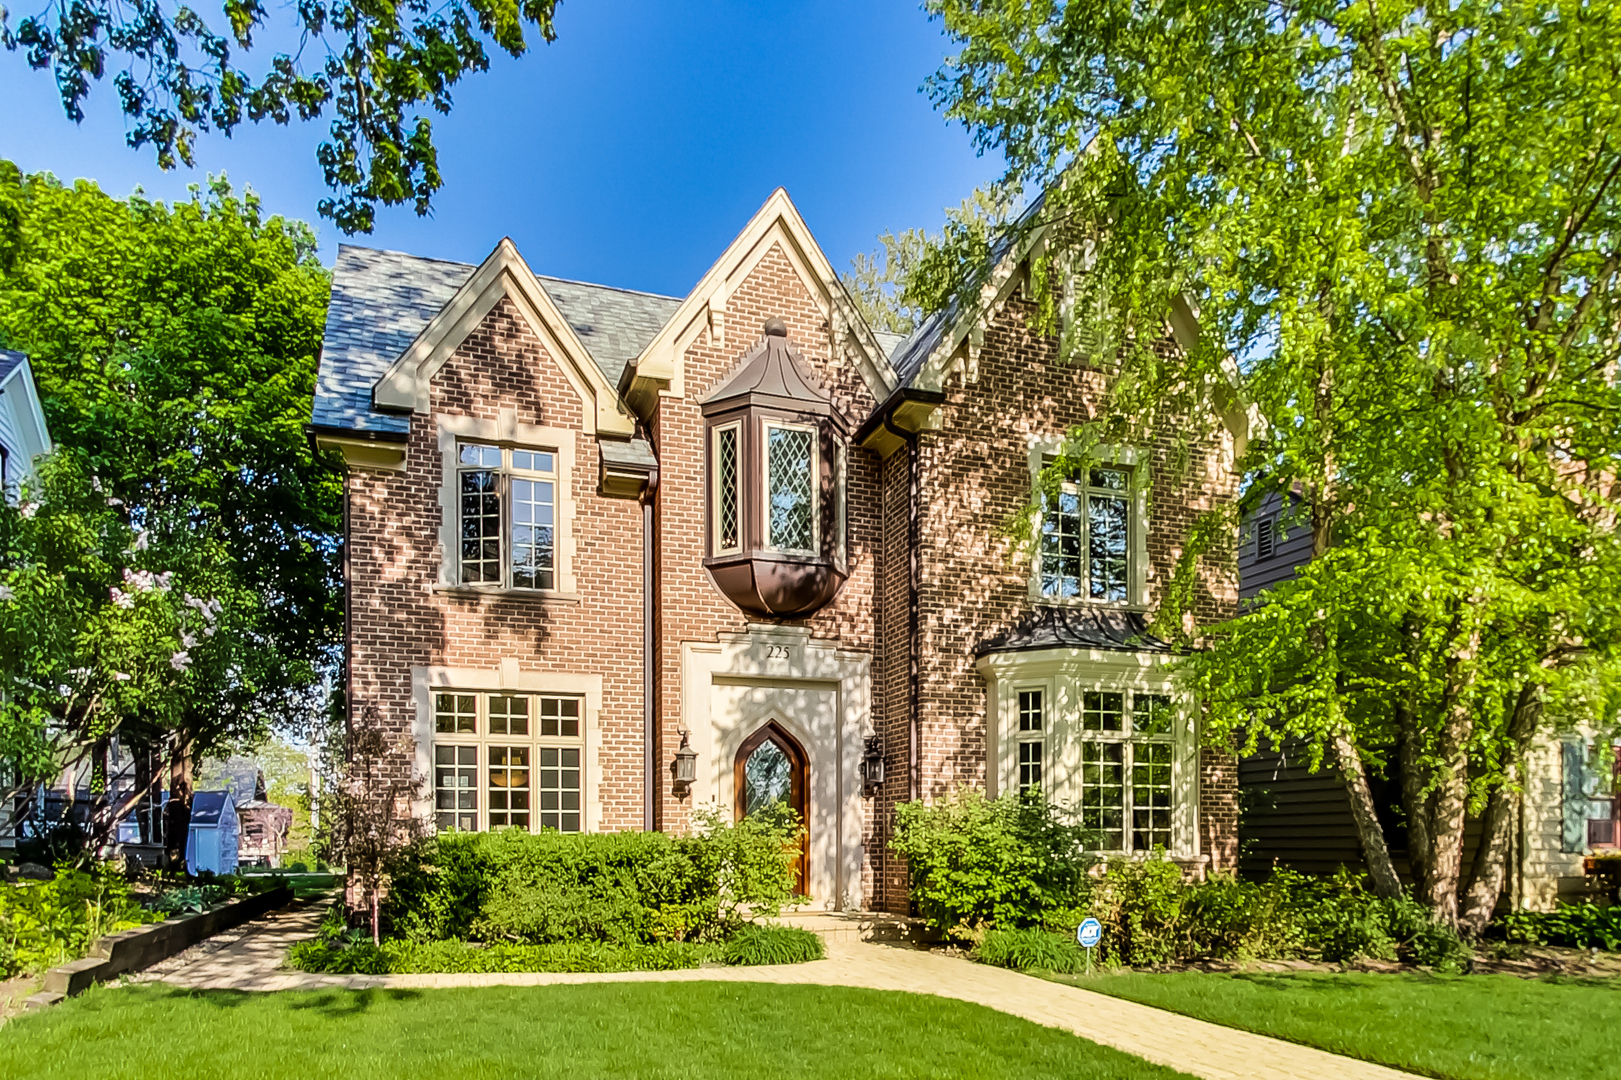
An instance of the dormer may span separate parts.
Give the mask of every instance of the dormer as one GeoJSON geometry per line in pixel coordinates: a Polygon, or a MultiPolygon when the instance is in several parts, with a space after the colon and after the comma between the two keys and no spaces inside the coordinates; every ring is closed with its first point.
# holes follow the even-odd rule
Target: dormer
{"type": "Polygon", "coordinates": [[[831,602],[847,578],[846,491],[849,426],[789,338],[784,320],[773,318],[765,323],[763,339],[744,356],[736,372],[714,389],[702,403],[706,439],[707,539],[705,566],[720,591],[744,612],[771,618],[804,618],[831,602]]]}

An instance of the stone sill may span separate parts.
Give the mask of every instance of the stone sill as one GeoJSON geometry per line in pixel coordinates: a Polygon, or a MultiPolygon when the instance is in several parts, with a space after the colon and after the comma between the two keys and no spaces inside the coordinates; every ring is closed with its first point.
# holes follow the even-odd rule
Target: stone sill
{"type": "Polygon", "coordinates": [[[434,584],[429,589],[433,594],[469,598],[474,597],[504,599],[516,598],[552,604],[577,605],[582,601],[578,593],[564,593],[553,591],[465,585],[434,584]]]}

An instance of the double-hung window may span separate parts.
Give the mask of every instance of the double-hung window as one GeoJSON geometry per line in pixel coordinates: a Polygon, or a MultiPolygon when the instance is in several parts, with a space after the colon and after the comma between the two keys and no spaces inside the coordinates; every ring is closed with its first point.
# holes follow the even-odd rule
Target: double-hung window
{"type": "Polygon", "coordinates": [[[1128,597],[1131,504],[1130,473],[1125,467],[1095,466],[1062,485],[1056,495],[1047,499],[1042,513],[1039,574],[1041,594],[1048,598],[1124,602],[1128,597]]]}
{"type": "Polygon", "coordinates": [[[578,832],[583,828],[582,791],[583,753],[582,700],[575,696],[441,691],[434,694],[434,800],[436,825],[442,830],[477,831],[500,828],[578,832]]]}
{"type": "Polygon", "coordinates": [[[1175,707],[1170,696],[1129,691],[1088,690],[1081,693],[1080,742],[1081,785],[1080,800],[1082,824],[1089,834],[1088,845],[1104,851],[1148,852],[1156,847],[1173,848],[1173,758],[1175,751],[1175,707]]]}
{"type": "Polygon", "coordinates": [[[783,552],[810,555],[819,554],[819,520],[818,464],[820,459],[817,430],[814,426],[766,422],[765,427],[766,461],[766,542],[769,547],[783,552]]]}
{"type": "Polygon", "coordinates": [[[549,590],[556,589],[558,468],[555,451],[513,448],[481,443],[463,443],[458,446],[457,465],[459,583],[523,589],[549,590]]]}
{"type": "Polygon", "coordinates": [[[1020,792],[1033,792],[1042,789],[1046,759],[1045,691],[1040,688],[1017,691],[1018,730],[1017,735],[1018,757],[1018,788],[1020,792]]]}

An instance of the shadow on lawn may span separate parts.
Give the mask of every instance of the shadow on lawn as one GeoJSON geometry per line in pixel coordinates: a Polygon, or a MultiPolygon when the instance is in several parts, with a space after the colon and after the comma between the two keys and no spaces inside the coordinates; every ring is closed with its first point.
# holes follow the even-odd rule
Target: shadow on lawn
{"type": "MultiPolygon", "coordinates": [[[[341,1019],[369,1012],[373,1007],[384,1002],[407,1002],[423,997],[422,991],[408,989],[292,991],[271,992],[230,990],[202,990],[177,987],[164,987],[150,992],[153,998],[165,1002],[199,1002],[216,1009],[231,1010],[256,1002],[266,1002],[295,1011],[311,1011],[328,1018],[341,1019]]],[[[115,1005],[114,1001],[103,994],[93,993],[81,999],[84,1006],[93,1009],[115,1005]]]]}
{"type": "Polygon", "coordinates": [[[287,1007],[294,1011],[313,1011],[328,1019],[342,1019],[366,1013],[376,1005],[385,1002],[403,1002],[419,1000],[424,996],[421,991],[401,989],[383,990],[333,990],[308,993],[287,1001],[287,1007]]]}

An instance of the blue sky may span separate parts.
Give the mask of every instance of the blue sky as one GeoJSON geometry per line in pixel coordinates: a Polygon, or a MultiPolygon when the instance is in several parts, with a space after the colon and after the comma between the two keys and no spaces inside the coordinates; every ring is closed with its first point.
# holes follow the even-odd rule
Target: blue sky
{"type": "MultiPolygon", "coordinates": [[[[1000,173],[1000,160],[975,156],[965,132],[936,113],[918,88],[949,51],[949,44],[913,0],[824,0],[815,4],[733,0],[565,0],[558,9],[558,41],[514,61],[496,52],[490,72],[463,81],[450,116],[434,118],[444,186],[432,217],[419,220],[409,206],[381,210],[374,233],[350,242],[475,263],[509,234],[537,272],[683,296],[776,185],[785,186],[840,271],[884,229],[939,228],[944,209],[1000,173]]],[[[323,261],[330,263],[341,234],[314,210],[324,191],[313,151],[326,125],[243,126],[230,141],[212,134],[199,140],[197,169],[162,173],[146,150],[129,151],[110,80],[95,86],[81,126],[64,119],[48,73],[29,71],[20,54],[0,51],[0,151],[26,171],[51,171],[63,179],[88,178],[120,196],[139,186],[155,198],[174,199],[212,170],[254,187],[270,211],[311,220],[321,233],[323,261]]],[[[272,3],[272,18],[286,20],[289,9],[272,3]]]]}

